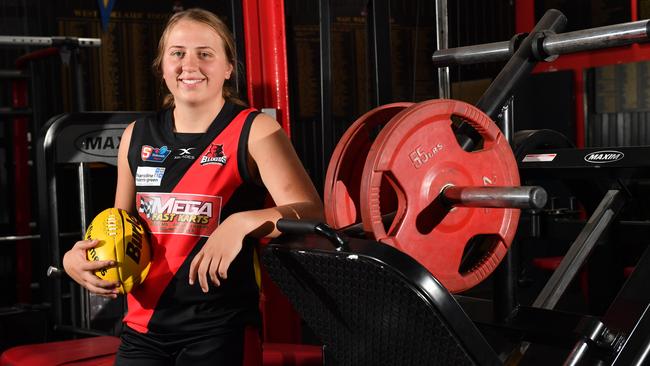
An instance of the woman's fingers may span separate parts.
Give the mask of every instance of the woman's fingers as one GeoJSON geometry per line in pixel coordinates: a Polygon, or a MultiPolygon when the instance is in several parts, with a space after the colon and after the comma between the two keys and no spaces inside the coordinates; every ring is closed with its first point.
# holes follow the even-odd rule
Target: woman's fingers
{"type": "Polygon", "coordinates": [[[86,271],[91,271],[95,272],[105,268],[110,268],[115,266],[115,262],[111,260],[101,260],[99,261],[87,261],[86,263],[82,264],[82,269],[86,271]]]}
{"type": "Polygon", "coordinates": [[[99,244],[99,240],[84,240],[76,242],[74,246],[80,249],[86,250],[94,247],[98,245],[96,244],[99,244]]]}
{"type": "Polygon", "coordinates": [[[93,284],[87,283],[85,287],[91,292],[97,295],[103,296],[105,297],[116,298],[118,293],[119,293],[116,287],[108,288],[97,286],[93,284]]]}
{"type": "Polygon", "coordinates": [[[110,281],[102,279],[97,276],[92,272],[88,271],[83,273],[83,280],[86,285],[91,285],[96,287],[107,288],[115,288],[120,284],[116,281],[110,281]]]}
{"type": "Polygon", "coordinates": [[[117,295],[119,283],[116,281],[110,281],[104,280],[98,277],[91,272],[85,272],[83,279],[83,286],[91,292],[98,295],[117,295]]]}
{"type": "Polygon", "coordinates": [[[238,253],[219,252],[215,249],[207,251],[205,247],[195,256],[190,265],[189,274],[189,284],[192,285],[198,280],[200,286],[203,292],[209,292],[209,281],[213,283],[216,287],[221,285],[221,281],[227,278],[227,271],[234,257],[238,253]]]}
{"type": "Polygon", "coordinates": [[[190,285],[193,285],[197,279],[202,290],[202,291],[207,293],[209,290],[209,283],[208,278],[216,286],[220,286],[219,273],[221,258],[214,257],[206,255],[204,252],[199,252],[192,261],[189,272],[189,281],[190,285]]]}
{"type": "Polygon", "coordinates": [[[227,271],[233,259],[224,256],[221,260],[219,265],[218,270],[219,277],[223,279],[227,279],[227,271]]]}
{"type": "Polygon", "coordinates": [[[193,259],[190,265],[189,274],[189,284],[192,285],[195,283],[197,276],[198,268],[200,264],[204,254],[201,250],[193,259]]]}
{"type": "Polygon", "coordinates": [[[213,284],[217,286],[220,286],[220,282],[218,274],[218,270],[221,262],[224,258],[220,258],[218,261],[216,258],[211,261],[210,269],[209,267],[209,272],[210,280],[211,278],[213,284]]]}
{"type": "Polygon", "coordinates": [[[204,255],[200,260],[200,262],[198,266],[197,275],[200,286],[204,293],[207,293],[209,290],[209,286],[206,274],[208,271],[213,258],[204,255]]]}

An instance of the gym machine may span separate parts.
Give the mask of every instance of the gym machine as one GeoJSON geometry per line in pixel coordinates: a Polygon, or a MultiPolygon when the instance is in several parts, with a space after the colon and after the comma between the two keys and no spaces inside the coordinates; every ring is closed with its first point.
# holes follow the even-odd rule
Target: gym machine
{"type": "Polygon", "coordinates": [[[538,61],[551,59],[562,53],[628,44],[648,39],[648,20],[561,34],[567,19],[558,11],[549,9],[529,34],[515,37],[516,41],[438,51],[434,56],[438,66],[460,60],[479,62],[509,58],[508,62],[475,106],[453,100],[436,100],[419,103],[396,103],[375,108],[354,122],[338,144],[328,170],[325,187],[326,223],[280,220],[277,228],[286,234],[268,244],[261,256],[271,275],[325,346],[325,364],[469,364],[488,365],[513,364],[586,364],[639,365],[650,360],[650,292],[646,283],[650,278],[650,248],[645,247],[629,277],[602,317],[556,310],[556,305],[604,232],[618,223],[619,215],[634,200],[625,179],[647,179],[647,149],[554,149],[528,141],[514,154],[507,139],[491,120],[498,118],[513,91],[538,61]],[[601,178],[608,183],[558,268],[530,306],[509,306],[508,301],[472,299],[460,293],[474,287],[489,276],[505,256],[516,232],[521,208],[529,209],[531,232],[539,232],[539,213],[546,202],[544,189],[537,186],[520,187],[520,180],[537,182],[550,177],[563,179],[570,174],[588,182],[601,178]],[[495,333],[507,341],[500,345],[490,341],[495,333]]]}
{"type": "Polygon", "coordinates": [[[0,36],[0,48],[31,47],[40,47],[41,49],[27,53],[17,58],[15,63],[17,70],[5,70],[0,73],[0,78],[8,79],[7,86],[11,85],[12,107],[0,111],[0,115],[13,119],[12,127],[14,138],[6,146],[12,150],[15,168],[13,183],[11,191],[16,201],[22,203],[14,209],[15,225],[15,235],[0,236],[0,244],[13,244],[17,250],[15,260],[18,283],[16,301],[23,303],[31,303],[32,267],[31,239],[41,238],[38,234],[31,236],[29,227],[32,215],[30,211],[32,199],[30,191],[29,140],[30,130],[33,135],[40,129],[43,119],[43,109],[37,102],[43,100],[41,88],[37,87],[37,77],[34,61],[58,55],[70,73],[72,88],[70,98],[75,111],[85,110],[86,97],[83,91],[83,73],[82,66],[79,62],[79,54],[82,48],[100,47],[102,40],[95,38],[0,36]]]}
{"type": "Polygon", "coordinates": [[[62,222],[69,218],[63,215],[65,203],[78,200],[80,213],[77,238],[82,237],[91,218],[103,207],[93,208],[89,191],[90,167],[99,163],[116,166],[119,143],[124,127],[145,113],[127,112],[85,112],[65,114],[53,117],[44,125],[39,136],[37,150],[39,207],[41,228],[41,236],[44,248],[41,252],[41,262],[52,264],[40,280],[42,288],[49,289],[46,295],[47,303],[51,304],[54,330],[76,334],[97,335],[114,334],[125,309],[124,298],[112,302],[97,296],[90,296],[87,290],[71,285],[67,289],[63,285],[61,263],[63,251],[74,243],[75,239],[67,238],[68,246],[62,244],[62,222]],[[62,169],[75,167],[78,197],[66,197],[62,192],[62,169]]]}

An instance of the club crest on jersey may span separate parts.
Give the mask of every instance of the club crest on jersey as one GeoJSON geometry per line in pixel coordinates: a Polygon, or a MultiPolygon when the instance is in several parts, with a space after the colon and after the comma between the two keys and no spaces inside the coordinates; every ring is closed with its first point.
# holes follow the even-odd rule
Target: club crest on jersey
{"type": "Polygon", "coordinates": [[[143,145],[141,149],[141,157],[142,161],[155,162],[162,162],[170,155],[171,151],[167,146],[163,146],[159,148],[154,147],[147,145],[143,145]]]}
{"type": "Polygon", "coordinates": [[[152,233],[163,234],[174,234],[198,236],[209,236],[218,225],[221,209],[221,197],[217,196],[176,193],[138,192],[136,199],[137,211],[152,233]]]}
{"type": "Polygon", "coordinates": [[[207,152],[201,157],[200,164],[205,165],[212,164],[225,165],[227,161],[227,158],[224,153],[223,148],[223,144],[211,144],[207,152]]]}

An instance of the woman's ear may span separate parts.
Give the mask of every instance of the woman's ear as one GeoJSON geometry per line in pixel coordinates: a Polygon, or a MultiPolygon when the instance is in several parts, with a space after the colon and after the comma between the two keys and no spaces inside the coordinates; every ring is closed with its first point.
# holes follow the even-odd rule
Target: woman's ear
{"type": "Polygon", "coordinates": [[[228,68],[225,74],[225,79],[228,80],[229,80],[234,69],[233,65],[230,62],[228,65],[228,68]]]}

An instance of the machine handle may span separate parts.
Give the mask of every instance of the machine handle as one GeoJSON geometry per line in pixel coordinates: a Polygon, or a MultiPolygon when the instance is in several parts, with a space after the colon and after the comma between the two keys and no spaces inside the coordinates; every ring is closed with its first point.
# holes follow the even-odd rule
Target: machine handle
{"type": "Polygon", "coordinates": [[[276,222],[277,229],[283,233],[290,234],[316,234],[326,238],[334,245],[337,251],[347,250],[348,239],[326,224],[321,222],[305,220],[281,219],[276,222]]]}

